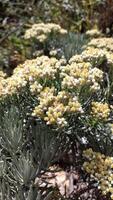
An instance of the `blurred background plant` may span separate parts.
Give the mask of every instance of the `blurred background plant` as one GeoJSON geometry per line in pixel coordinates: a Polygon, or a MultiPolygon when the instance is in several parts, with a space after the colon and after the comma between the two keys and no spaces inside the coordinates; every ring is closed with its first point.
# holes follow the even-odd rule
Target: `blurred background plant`
{"type": "MultiPolygon", "coordinates": [[[[2,68],[10,74],[10,69],[12,70],[14,68],[20,63],[26,60],[26,58],[32,58],[35,50],[40,50],[40,45],[35,45],[23,39],[23,34],[28,27],[35,23],[44,22],[48,23],[49,22],[58,23],[63,28],[67,29],[69,32],[82,33],[85,33],[89,29],[93,28],[98,27],[105,33],[112,34],[112,20],[113,6],[112,0],[81,0],[83,1],[75,0],[44,0],[46,1],[40,0],[34,0],[30,1],[24,0],[19,1],[17,0],[3,0],[5,1],[0,0],[0,67],[2,68]],[[99,11],[102,10],[103,12],[99,11]]],[[[70,33],[69,40],[67,36],[67,46],[66,51],[70,50],[69,51],[69,55],[72,48],[73,43],[70,44],[71,40],[74,36],[70,33]]],[[[62,52],[62,48],[60,49],[61,45],[58,45],[59,52],[62,52]]],[[[75,47],[76,49],[76,44],[75,47]]]]}

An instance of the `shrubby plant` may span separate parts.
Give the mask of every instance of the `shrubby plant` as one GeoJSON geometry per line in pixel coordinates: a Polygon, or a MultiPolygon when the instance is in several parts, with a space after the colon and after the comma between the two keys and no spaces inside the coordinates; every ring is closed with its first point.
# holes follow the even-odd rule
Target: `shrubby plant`
{"type": "Polygon", "coordinates": [[[62,28],[58,25],[53,23],[54,24],[50,23],[44,24],[45,23],[40,23],[38,24],[34,24],[30,29],[26,30],[25,37],[26,39],[35,38],[41,42],[43,42],[47,39],[49,34],[54,34],[54,35],[58,33],[63,35],[67,34],[67,30],[66,30],[62,28]]]}
{"type": "Polygon", "coordinates": [[[87,43],[88,39],[87,34],[86,36],[83,34],[69,32],[65,29],[61,28],[61,26],[57,25],[54,23],[45,23],[47,24],[41,23],[40,23],[32,25],[29,29],[25,31],[25,33],[24,37],[26,42],[30,42],[29,41],[36,47],[33,50],[33,55],[36,59],[37,56],[46,55],[50,57],[56,57],[57,59],[64,58],[67,60],[68,60],[74,55],[82,52],[83,45],[87,43]],[[73,41],[76,41],[74,44],[73,41]]]}
{"type": "MultiPolygon", "coordinates": [[[[77,191],[74,188],[74,179],[71,175],[70,182],[63,184],[69,188],[67,194],[63,195],[59,194],[57,189],[58,185],[53,189],[48,187],[49,182],[42,176],[47,172],[55,165],[60,165],[60,160],[65,159],[64,153],[66,154],[67,162],[69,164],[77,170],[79,168],[83,174],[87,173],[89,178],[84,181],[90,186],[90,182],[93,178],[93,186],[104,195],[109,195],[104,198],[113,198],[112,168],[113,162],[113,139],[112,134],[113,114],[112,91],[113,87],[112,76],[113,67],[112,48],[112,38],[106,38],[102,36],[89,41],[83,49],[68,59],[64,57],[59,58],[43,55],[31,60],[27,60],[22,64],[18,65],[14,70],[12,75],[8,78],[2,71],[0,75],[0,99],[1,121],[0,126],[1,148],[1,160],[0,164],[1,168],[0,172],[1,190],[0,194],[2,199],[30,199],[38,200],[39,199],[51,199],[53,194],[56,199],[70,199],[77,195],[77,191]],[[39,187],[39,182],[42,177],[43,186],[39,187]],[[102,170],[100,170],[100,163],[102,166],[102,170]],[[75,148],[77,152],[75,154],[75,148]]],[[[46,30],[47,24],[43,25],[42,32],[46,30]]],[[[86,198],[79,194],[77,198],[86,198]]],[[[38,28],[38,24],[36,30],[40,30],[40,23],[38,28]]],[[[53,27],[53,23],[51,26],[48,27],[53,27]]],[[[56,25],[54,27],[60,27],[56,25]]],[[[80,44],[80,50],[82,45],[80,44]]],[[[37,40],[37,32],[36,37],[37,40]]]]}

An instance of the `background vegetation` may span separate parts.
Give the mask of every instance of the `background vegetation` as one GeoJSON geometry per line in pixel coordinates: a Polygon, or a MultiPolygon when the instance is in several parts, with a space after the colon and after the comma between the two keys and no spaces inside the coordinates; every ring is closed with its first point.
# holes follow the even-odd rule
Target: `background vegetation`
{"type": "Polygon", "coordinates": [[[31,58],[35,48],[37,51],[37,46],[33,44],[33,45],[23,39],[23,35],[26,29],[31,25],[42,21],[45,22],[53,22],[57,23],[63,27],[67,29],[76,33],[83,33],[87,30],[92,28],[99,27],[104,33],[112,34],[113,12],[113,4],[112,0],[80,0],[82,1],[76,0],[44,0],[46,1],[40,0],[35,0],[31,1],[25,0],[17,1],[19,0],[1,0],[0,3],[0,66],[6,71],[10,74],[10,69],[16,68],[17,64],[22,62],[27,58],[31,58]]]}

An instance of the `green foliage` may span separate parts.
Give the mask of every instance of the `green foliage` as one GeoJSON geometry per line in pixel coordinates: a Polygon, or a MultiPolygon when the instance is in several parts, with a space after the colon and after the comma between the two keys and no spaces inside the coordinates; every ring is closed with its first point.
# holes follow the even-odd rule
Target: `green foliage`
{"type": "Polygon", "coordinates": [[[13,109],[13,107],[10,109],[10,113],[5,113],[4,117],[1,122],[0,133],[1,138],[2,136],[2,145],[3,145],[5,150],[6,150],[12,154],[14,152],[15,153],[21,150],[22,146],[22,121],[20,121],[18,115],[19,115],[18,110],[14,107],[13,109]]]}
{"type": "Polygon", "coordinates": [[[79,34],[79,33],[77,34],[70,32],[68,34],[62,37],[63,36],[54,37],[56,36],[52,37],[49,37],[46,43],[45,50],[46,52],[50,52],[51,54],[51,50],[56,50],[56,52],[57,52],[55,56],[58,58],[62,58],[63,57],[67,60],[69,60],[72,56],[76,54],[80,54],[83,50],[83,47],[86,43],[87,45],[88,39],[85,35],[86,34],[79,34]]]}
{"type": "MultiPolygon", "coordinates": [[[[40,126],[32,128],[26,130],[28,132],[25,132],[25,127],[23,125],[23,121],[20,117],[19,109],[14,106],[10,106],[12,107],[6,111],[2,117],[2,120],[0,124],[1,149],[0,172],[0,183],[1,187],[0,195],[3,200],[10,198],[11,199],[15,198],[18,199],[26,199],[30,200],[32,199],[37,200],[41,199],[41,194],[38,194],[39,190],[34,187],[34,182],[35,178],[41,173],[41,170],[46,170],[49,166],[53,159],[55,159],[55,155],[58,156],[57,152],[59,147],[58,139],[55,139],[54,133],[52,138],[48,130],[43,127],[42,130],[40,126]]],[[[49,195],[45,198],[45,199],[49,199],[49,195]]]]}

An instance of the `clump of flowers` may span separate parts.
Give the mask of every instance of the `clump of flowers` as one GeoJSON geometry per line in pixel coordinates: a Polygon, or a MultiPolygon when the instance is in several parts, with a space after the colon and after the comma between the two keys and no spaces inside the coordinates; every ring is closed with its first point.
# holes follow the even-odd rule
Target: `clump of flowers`
{"type": "Polygon", "coordinates": [[[61,127],[67,125],[66,116],[72,113],[82,113],[83,111],[81,105],[78,100],[76,96],[74,96],[71,94],[65,91],[61,91],[56,94],[56,92],[55,88],[52,87],[52,88],[47,87],[40,93],[39,98],[39,105],[35,107],[34,111],[33,112],[33,116],[37,116],[43,119],[48,123],[46,124],[55,124],[61,127]]]}
{"type": "Polygon", "coordinates": [[[70,57],[69,64],[76,63],[74,62],[78,63],[82,63],[84,61],[81,55],[82,54],[78,55],[71,56],[73,57],[71,59],[70,57]]]}
{"type": "Polygon", "coordinates": [[[103,68],[103,70],[107,68],[107,69],[111,69],[109,68],[113,67],[113,38],[109,38],[101,37],[99,38],[95,38],[90,41],[85,48],[85,49],[80,55],[76,55],[71,58],[69,62],[70,64],[74,62],[80,63],[85,62],[89,62],[95,67],[99,67],[103,68]]]}
{"type": "Polygon", "coordinates": [[[31,93],[36,94],[38,94],[41,90],[46,82],[50,82],[54,81],[59,71],[59,69],[65,62],[66,61],[62,59],[58,61],[56,58],[49,58],[46,56],[43,56],[39,57],[35,58],[37,59],[29,60],[25,61],[25,63],[18,66],[17,67],[13,72],[13,75],[2,81],[2,86],[1,95],[11,95],[15,93],[17,93],[24,87],[28,84],[29,84],[30,89],[31,93]]]}
{"type": "MultiPolygon", "coordinates": [[[[79,91],[83,86],[87,86],[89,91],[92,93],[100,89],[100,85],[103,80],[103,72],[99,69],[95,67],[89,62],[77,62],[73,60],[70,60],[68,65],[64,59],[57,60],[57,59],[53,57],[50,58],[46,56],[41,56],[34,59],[25,61],[25,63],[18,66],[13,72],[12,76],[7,78],[2,82],[1,97],[9,95],[18,94],[23,88],[28,87],[32,95],[35,95],[39,104],[34,108],[33,113],[34,116],[39,117],[47,122],[47,124],[52,124],[60,126],[63,126],[67,124],[67,118],[70,114],[83,113],[82,105],[80,103],[79,91]]],[[[78,59],[81,57],[76,55],[76,58],[78,59]]]]}
{"type": "Polygon", "coordinates": [[[52,23],[45,23],[47,24],[43,23],[39,23],[37,24],[33,24],[31,28],[27,30],[26,31],[25,35],[25,39],[36,38],[37,40],[41,42],[45,42],[47,39],[49,34],[54,33],[60,34],[62,35],[67,34],[67,30],[64,29],[60,27],[60,25],[52,23]]]}
{"type": "Polygon", "coordinates": [[[15,93],[19,93],[17,92],[21,91],[22,88],[26,86],[27,82],[25,79],[26,78],[20,77],[18,76],[17,78],[15,74],[14,76],[10,77],[3,81],[2,80],[2,84],[3,88],[2,89],[1,96],[5,96],[14,94],[15,93]]]}
{"type": "Polygon", "coordinates": [[[95,48],[104,49],[105,51],[105,49],[109,51],[112,51],[113,53],[113,38],[109,37],[111,38],[102,37],[100,38],[92,39],[88,44],[88,46],[95,47],[95,48]]]}
{"type": "Polygon", "coordinates": [[[81,55],[84,61],[87,61],[93,63],[91,64],[95,64],[99,66],[102,62],[103,64],[103,62],[106,58],[106,54],[105,54],[104,50],[88,46],[82,53],[81,55]]]}
{"type": "MultiPolygon", "coordinates": [[[[108,58],[109,52],[96,46],[91,46],[89,42],[88,46],[80,55],[76,55],[71,58],[67,64],[66,59],[61,59],[59,60],[54,57],[40,56],[34,59],[30,60],[26,60],[25,63],[19,65],[13,72],[12,76],[7,78],[3,78],[3,81],[1,81],[1,91],[0,95],[3,96],[12,95],[21,91],[21,89],[27,86],[33,96],[34,94],[37,100],[37,104],[33,111],[32,116],[39,117],[44,120],[48,124],[58,125],[62,127],[67,125],[67,118],[72,114],[83,113],[83,106],[81,103],[80,91],[84,88],[91,94],[95,93],[96,91],[100,90],[103,80],[104,72],[97,67],[102,63],[108,58]]],[[[92,102],[91,114],[94,117],[101,120],[107,120],[110,114],[110,109],[107,103],[96,102],[92,102]]],[[[49,24],[50,25],[45,27],[51,27],[51,30],[58,30],[54,26],[49,24]]],[[[43,27],[43,24],[40,25],[43,27]]],[[[37,29],[37,31],[41,29],[37,29]]]]}
{"type": "Polygon", "coordinates": [[[102,190],[103,195],[107,195],[105,194],[110,193],[111,195],[111,199],[113,199],[113,157],[105,156],[105,155],[98,152],[94,152],[91,148],[89,149],[88,149],[83,152],[83,156],[88,160],[84,162],[83,166],[84,170],[92,176],[96,180],[98,184],[98,188],[102,190]]]}
{"type": "MultiPolygon", "coordinates": [[[[104,55],[106,59],[106,63],[107,61],[108,66],[113,66],[113,38],[109,37],[111,38],[101,37],[103,38],[97,38],[93,39],[89,42],[87,46],[86,51],[89,49],[93,49],[93,50],[101,52],[103,55],[104,53],[104,55]]],[[[92,57],[91,55],[90,57],[92,57]]]]}
{"type": "Polygon", "coordinates": [[[100,119],[107,120],[110,114],[110,109],[108,104],[106,103],[96,102],[92,102],[92,109],[91,113],[93,116],[94,117],[100,119]]]}
{"type": "MultiPolygon", "coordinates": [[[[96,91],[100,89],[100,84],[103,80],[103,72],[99,69],[95,67],[93,68],[91,64],[87,62],[78,63],[74,62],[72,62],[72,64],[63,65],[62,66],[60,62],[60,66],[58,68],[57,74],[51,76],[48,78],[52,81],[56,80],[58,85],[60,86],[60,91],[57,86],[53,84],[48,87],[41,87],[41,85],[40,84],[38,89],[40,90],[40,91],[38,95],[39,105],[34,108],[33,115],[39,117],[40,117],[45,120],[48,124],[56,124],[59,126],[63,126],[67,124],[66,117],[72,113],[83,113],[83,110],[81,104],[80,104],[78,99],[79,93],[79,89],[84,86],[88,86],[90,91],[96,91]]],[[[33,91],[37,90],[37,83],[35,80],[35,83],[30,86],[31,91],[33,91]]],[[[47,80],[48,77],[44,77],[42,78],[47,80]]],[[[49,69],[48,72],[49,74],[49,69]]]]}
{"type": "Polygon", "coordinates": [[[97,28],[86,31],[86,34],[88,37],[95,38],[101,37],[102,33],[97,29],[95,29],[97,28]]]}
{"type": "Polygon", "coordinates": [[[89,85],[91,90],[96,90],[100,89],[100,87],[99,83],[102,82],[103,78],[103,72],[99,69],[95,67],[93,68],[91,64],[88,62],[83,62],[77,63],[72,60],[71,59],[71,64],[66,66],[67,67],[63,67],[62,70],[61,76],[63,77],[62,86],[62,88],[70,89],[74,89],[76,88],[78,89],[83,86],[88,85],[89,85]]]}
{"type": "Polygon", "coordinates": [[[20,73],[24,75],[27,80],[32,81],[36,79],[40,79],[44,80],[45,79],[49,79],[54,80],[59,68],[61,64],[61,62],[66,62],[63,60],[59,60],[59,61],[55,58],[54,57],[50,58],[46,56],[41,56],[34,59],[25,61],[25,63],[21,65],[20,65],[14,70],[14,74],[19,74],[20,77],[20,73]]]}
{"type": "Polygon", "coordinates": [[[103,63],[108,59],[106,58],[110,56],[109,52],[106,51],[102,49],[100,49],[90,46],[87,45],[87,47],[80,55],[76,55],[72,56],[72,57],[69,61],[70,64],[74,62],[80,63],[87,62],[88,62],[94,66],[95,66],[99,67],[101,63],[102,64],[103,63]]]}

